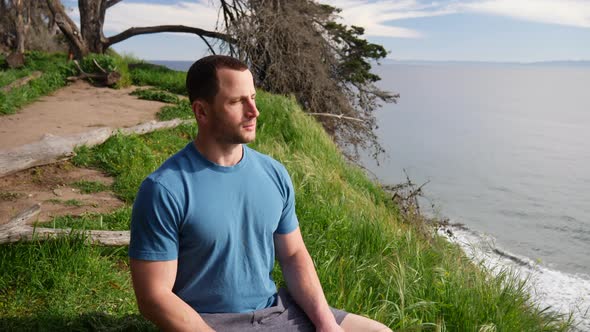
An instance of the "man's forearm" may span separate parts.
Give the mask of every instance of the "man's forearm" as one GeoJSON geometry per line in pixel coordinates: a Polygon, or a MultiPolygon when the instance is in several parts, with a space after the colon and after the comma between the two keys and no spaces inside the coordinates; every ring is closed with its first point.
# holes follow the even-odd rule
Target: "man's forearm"
{"type": "Polygon", "coordinates": [[[301,250],[281,263],[282,271],[291,295],[297,303],[304,311],[317,328],[336,324],[334,317],[329,307],[324,294],[312,260],[307,250],[301,250]]]}
{"type": "Polygon", "coordinates": [[[138,301],[141,313],[148,319],[164,331],[214,331],[206,323],[196,311],[185,302],[173,293],[169,292],[150,299],[145,299],[140,302],[138,301]]]}

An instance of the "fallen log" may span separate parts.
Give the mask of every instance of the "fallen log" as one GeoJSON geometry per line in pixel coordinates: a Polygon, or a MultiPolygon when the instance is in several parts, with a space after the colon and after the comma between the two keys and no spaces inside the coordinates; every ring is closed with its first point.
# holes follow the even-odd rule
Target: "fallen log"
{"type": "Polygon", "coordinates": [[[89,230],[74,230],[67,228],[59,229],[36,227],[27,224],[27,221],[39,214],[42,205],[38,203],[21,212],[7,223],[0,226],[0,244],[17,242],[18,241],[45,240],[50,239],[71,234],[81,234],[85,240],[91,244],[97,244],[109,246],[117,246],[128,245],[130,237],[129,231],[111,231],[89,230]]]}
{"type": "Polygon", "coordinates": [[[103,86],[113,86],[120,80],[121,76],[120,72],[114,71],[108,72],[101,67],[95,60],[93,60],[94,64],[100,69],[101,73],[88,73],[83,70],[76,59],[74,62],[80,73],[78,76],[72,76],[65,78],[69,81],[75,81],[80,79],[84,79],[88,80],[93,83],[103,86]]]}
{"type": "Polygon", "coordinates": [[[34,71],[28,76],[19,79],[1,88],[0,91],[6,93],[10,91],[15,88],[25,85],[32,80],[36,79],[42,76],[42,72],[40,71],[34,71]]]}
{"type": "Polygon", "coordinates": [[[133,134],[145,134],[156,130],[176,127],[182,124],[193,123],[195,120],[185,120],[175,119],[175,120],[159,122],[153,121],[128,128],[118,129],[107,127],[101,128],[88,132],[63,137],[46,134],[41,141],[6,150],[0,150],[0,177],[5,176],[26,169],[37,166],[45,165],[69,159],[75,155],[74,150],[76,147],[85,145],[90,147],[96,145],[101,144],[118,132],[126,135],[133,134]]]}

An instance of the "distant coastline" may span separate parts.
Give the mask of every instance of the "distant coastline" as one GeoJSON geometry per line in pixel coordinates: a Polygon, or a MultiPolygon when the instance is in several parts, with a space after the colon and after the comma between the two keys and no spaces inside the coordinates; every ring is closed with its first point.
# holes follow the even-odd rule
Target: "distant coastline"
{"type": "MultiPolygon", "coordinates": [[[[418,60],[400,60],[386,59],[380,61],[380,65],[393,65],[428,66],[472,66],[495,67],[552,67],[569,68],[590,68],[590,60],[576,60],[568,61],[568,60],[532,62],[497,62],[475,61],[440,61],[418,60]]],[[[187,71],[190,66],[193,62],[192,60],[145,60],[148,62],[165,66],[173,70],[187,71]]]]}
{"type": "Polygon", "coordinates": [[[527,66],[558,67],[590,67],[590,60],[559,60],[549,61],[527,62],[510,62],[474,61],[441,61],[419,60],[404,60],[386,59],[379,62],[382,64],[417,65],[466,65],[489,66],[527,66]]]}

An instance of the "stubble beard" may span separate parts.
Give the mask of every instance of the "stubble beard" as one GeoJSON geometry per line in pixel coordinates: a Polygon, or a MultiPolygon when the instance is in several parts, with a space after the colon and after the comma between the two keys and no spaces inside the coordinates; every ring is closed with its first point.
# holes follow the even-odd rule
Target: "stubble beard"
{"type": "Polygon", "coordinates": [[[244,125],[240,124],[240,125],[237,129],[233,129],[233,128],[229,131],[227,127],[223,126],[218,127],[216,131],[217,131],[219,140],[227,144],[246,144],[251,142],[255,140],[256,134],[256,128],[252,131],[246,131],[242,126],[244,125]]]}

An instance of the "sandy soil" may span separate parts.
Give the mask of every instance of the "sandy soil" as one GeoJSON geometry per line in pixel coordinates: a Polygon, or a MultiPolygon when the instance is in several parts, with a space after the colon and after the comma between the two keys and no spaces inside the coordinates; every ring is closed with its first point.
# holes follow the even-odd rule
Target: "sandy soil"
{"type": "MultiPolygon", "coordinates": [[[[164,103],[141,100],[129,94],[135,87],[118,90],[94,87],[84,82],[76,82],[20,110],[16,115],[0,116],[0,151],[39,141],[45,133],[60,136],[81,133],[105,126],[116,128],[130,127],[153,120],[164,103]]],[[[20,212],[36,203],[41,203],[41,213],[30,222],[51,220],[54,215],[79,215],[89,212],[107,212],[123,205],[110,191],[93,194],[83,194],[71,184],[79,180],[94,181],[110,184],[114,181],[99,171],[79,168],[66,161],[56,164],[33,168],[0,178],[0,224],[4,224],[20,212]],[[74,199],[79,206],[71,206],[74,199]]]]}

